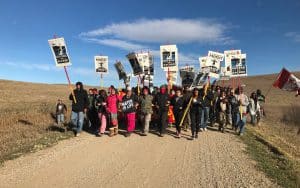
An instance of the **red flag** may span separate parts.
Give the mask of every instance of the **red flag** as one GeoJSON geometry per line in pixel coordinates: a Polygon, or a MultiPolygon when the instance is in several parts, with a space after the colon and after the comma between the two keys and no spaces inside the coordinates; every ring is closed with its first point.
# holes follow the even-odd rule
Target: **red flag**
{"type": "Polygon", "coordinates": [[[287,70],[284,68],[283,68],[280,73],[276,80],[273,84],[274,87],[282,89],[288,91],[297,91],[300,87],[300,80],[292,74],[287,70]]]}

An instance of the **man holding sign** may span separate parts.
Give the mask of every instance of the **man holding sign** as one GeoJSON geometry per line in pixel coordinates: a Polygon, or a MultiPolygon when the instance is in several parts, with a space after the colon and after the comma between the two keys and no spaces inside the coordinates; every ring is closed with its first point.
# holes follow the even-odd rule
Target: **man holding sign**
{"type": "Polygon", "coordinates": [[[86,113],[89,105],[89,101],[87,91],[83,89],[83,85],[82,82],[77,82],[76,85],[76,90],[75,88],[73,92],[75,94],[70,94],[69,98],[72,102],[72,106],[71,121],[74,127],[75,135],[75,136],[79,136],[79,135],[82,130],[84,119],[84,113],[86,113]],[[76,98],[76,102],[75,103],[74,97],[76,98]]]}

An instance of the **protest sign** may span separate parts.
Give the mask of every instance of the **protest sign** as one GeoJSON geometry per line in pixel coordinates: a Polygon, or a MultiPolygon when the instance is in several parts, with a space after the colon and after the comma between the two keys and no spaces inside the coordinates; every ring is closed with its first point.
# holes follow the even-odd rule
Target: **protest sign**
{"type": "Polygon", "coordinates": [[[176,45],[163,45],[161,46],[160,47],[161,64],[161,68],[166,71],[177,71],[178,69],[178,50],[176,45]]]}
{"type": "Polygon", "coordinates": [[[193,83],[195,76],[194,67],[192,66],[184,66],[186,67],[181,67],[179,71],[180,71],[180,78],[181,76],[182,86],[185,87],[190,87],[193,83]]]}
{"type": "Polygon", "coordinates": [[[127,75],[123,66],[121,62],[119,61],[117,61],[114,65],[118,73],[119,79],[120,80],[124,79],[123,80],[125,81],[127,77],[127,75]]]}
{"type": "Polygon", "coordinates": [[[138,62],[137,55],[134,53],[130,53],[126,56],[129,61],[133,71],[134,76],[139,76],[137,75],[143,74],[143,68],[139,61],[138,62]]]}
{"type": "Polygon", "coordinates": [[[213,77],[218,79],[219,78],[220,70],[220,61],[219,61],[216,59],[209,57],[201,57],[199,58],[200,66],[200,71],[204,73],[206,73],[208,72],[210,77],[213,77]]]}
{"type": "Polygon", "coordinates": [[[95,66],[95,70],[97,73],[106,74],[108,73],[108,56],[95,56],[94,59],[95,66]]]}
{"type": "Polygon", "coordinates": [[[56,65],[57,66],[59,67],[70,66],[71,64],[66,44],[64,40],[64,38],[56,38],[48,40],[48,42],[52,51],[56,65]]]}

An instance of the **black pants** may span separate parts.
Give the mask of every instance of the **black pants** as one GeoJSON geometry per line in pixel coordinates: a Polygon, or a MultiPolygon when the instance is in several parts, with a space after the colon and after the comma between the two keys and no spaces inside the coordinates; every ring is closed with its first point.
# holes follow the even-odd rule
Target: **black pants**
{"type": "Polygon", "coordinates": [[[192,111],[190,112],[191,120],[191,128],[192,134],[193,136],[198,134],[201,120],[201,112],[199,111],[192,111]]]}
{"type": "Polygon", "coordinates": [[[180,123],[182,119],[183,115],[183,111],[176,111],[178,112],[174,112],[175,120],[175,124],[177,132],[180,133],[181,131],[180,123]]]}
{"type": "Polygon", "coordinates": [[[158,129],[160,134],[165,134],[167,126],[168,115],[168,111],[160,111],[158,114],[159,120],[158,129]]]}

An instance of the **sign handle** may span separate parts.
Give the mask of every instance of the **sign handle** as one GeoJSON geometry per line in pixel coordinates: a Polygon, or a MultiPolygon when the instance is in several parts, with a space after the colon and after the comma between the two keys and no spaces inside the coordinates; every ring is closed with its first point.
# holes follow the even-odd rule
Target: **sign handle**
{"type": "Polygon", "coordinates": [[[100,89],[103,89],[103,75],[104,74],[100,73],[100,89]]]}
{"type": "Polygon", "coordinates": [[[68,81],[68,85],[71,91],[75,105],[77,102],[74,92],[73,88],[72,88],[71,84],[67,70],[66,66],[64,66],[64,70],[68,81]]]}

